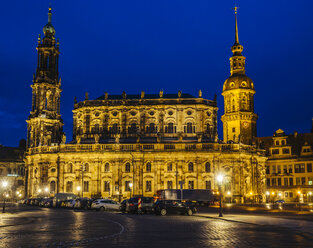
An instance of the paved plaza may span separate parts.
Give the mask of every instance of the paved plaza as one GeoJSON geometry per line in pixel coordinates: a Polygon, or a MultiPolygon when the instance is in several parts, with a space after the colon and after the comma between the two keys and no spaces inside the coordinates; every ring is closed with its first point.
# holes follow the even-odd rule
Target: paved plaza
{"type": "Polygon", "coordinates": [[[79,211],[64,209],[56,209],[22,206],[8,208],[8,213],[0,214],[0,247],[131,247],[299,247],[312,247],[313,237],[313,222],[291,217],[286,218],[266,215],[240,214],[227,214],[222,218],[218,218],[216,214],[211,211],[199,213],[193,216],[170,215],[166,216],[144,215],[133,215],[111,212],[79,211]]]}

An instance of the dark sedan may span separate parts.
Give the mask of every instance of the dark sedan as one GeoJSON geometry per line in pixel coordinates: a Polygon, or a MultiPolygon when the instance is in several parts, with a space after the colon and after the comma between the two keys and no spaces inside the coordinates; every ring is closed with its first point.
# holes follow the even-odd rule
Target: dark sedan
{"type": "Polygon", "coordinates": [[[192,209],[183,203],[173,200],[159,200],[161,201],[157,201],[154,206],[154,210],[156,214],[164,215],[171,214],[186,214],[190,216],[194,213],[193,212],[192,209]]]}

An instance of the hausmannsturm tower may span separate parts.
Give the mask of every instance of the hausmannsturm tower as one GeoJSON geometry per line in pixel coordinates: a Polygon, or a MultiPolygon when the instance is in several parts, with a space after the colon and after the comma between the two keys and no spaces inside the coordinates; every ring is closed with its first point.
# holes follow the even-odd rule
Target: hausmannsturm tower
{"type": "Polygon", "coordinates": [[[61,81],[58,75],[59,44],[55,39],[55,30],[51,22],[52,13],[50,7],[48,15],[48,23],[43,27],[44,37],[42,40],[39,35],[37,48],[38,54],[37,70],[33,77],[32,92],[32,109],[29,117],[27,121],[28,141],[27,147],[50,146],[56,145],[60,143],[62,138],[63,132],[62,130],[63,124],[60,113],[60,105],[61,81]]]}
{"type": "Polygon", "coordinates": [[[230,70],[231,76],[224,82],[222,95],[224,96],[224,114],[221,119],[223,123],[223,138],[225,143],[231,141],[237,143],[249,144],[250,145],[253,143],[256,136],[256,123],[258,116],[254,112],[254,97],[255,91],[253,82],[245,73],[245,57],[241,54],[243,50],[243,46],[239,43],[237,19],[237,7],[235,7],[235,42],[231,49],[234,55],[230,59],[230,70]]]}

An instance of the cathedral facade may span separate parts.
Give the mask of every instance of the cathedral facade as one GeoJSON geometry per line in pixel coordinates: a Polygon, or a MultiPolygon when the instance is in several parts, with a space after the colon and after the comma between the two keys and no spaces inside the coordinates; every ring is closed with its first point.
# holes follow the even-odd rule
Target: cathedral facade
{"type": "Polygon", "coordinates": [[[235,43],[232,47],[233,55],[230,59],[231,75],[224,83],[223,90],[225,113],[222,117],[224,132],[224,142],[218,139],[217,131],[218,111],[215,96],[213,100],[204,99],[200,90],[197,97],[180,91],[176,94],[167,94],[161,91],[157,94],[148,94],[128,95],[124,92],[120,95],[111,95],[107,93],[94,100],[89,99],[87,92],[84,101],[79,102],[75,99],[73,114],[73,139],[68,143],[62,130],[63,124],[60,113],[61,82],[58,71],[59,44],[55,39],[55,30],[51,21],[51,10],[50,8],[48,22],[44,29],[44,37],[38,39],[38,63],[32,86],[33,91],[32,108],[28,121],[28,140],[25,160],[28,186],[27,191],[28,196],[36,196],[43,193],[42,188],[47,188],[47,195],[63,192],[69,192],[85,197],[106,197],[120,200],[135,195],[154,196],[159,189],[179,189],[181,181],[185,189],[217,189],[216,175],[224,175],[222,190],[225,197],[231,202],[264,201],[266,181],[265,174],[266,151],[257,148],[255,144],[257,116],[254,112],[253,98],[255,92],[252,80],[245,75],[245,59],[241,53],[243,49],[239,42],[237,24],[237,12],[235,23],[235,43]]]}

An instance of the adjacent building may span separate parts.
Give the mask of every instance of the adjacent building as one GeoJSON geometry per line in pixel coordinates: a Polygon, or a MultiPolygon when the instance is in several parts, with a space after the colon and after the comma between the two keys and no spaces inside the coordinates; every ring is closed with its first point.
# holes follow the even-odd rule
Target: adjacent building
{"type": "Polygon", "coordinates": [[[19,147],[8,147],[0,145],[0,182],[5,182],[9,183],[6,189],[4,189],[1,184],[0,191],[0,195],[1,199],[4,195],[4,191],[8,196],[10,198],[17,199],[25,196],[25,191],[27,182],[25,182],[25,164],[23,160],[23,154],[24,156],[26,141],[21,139],[19,147]]]}
{"type": "Polygon", "coordinates": [[[302,134],[295,132],[292,134],[286,134],[283,130],[279,129],[274,134],[272,137],[266,137],[258,138],[258,141],[262,147],[266,148],[268,159],[266,165],[266,171],[267,201],[271,201],[279,199],[283,199],[287,202],[313,202],[313,173],[312,169],[313,159],[313,132],[309,133],[302,133],[302,134]]]}

